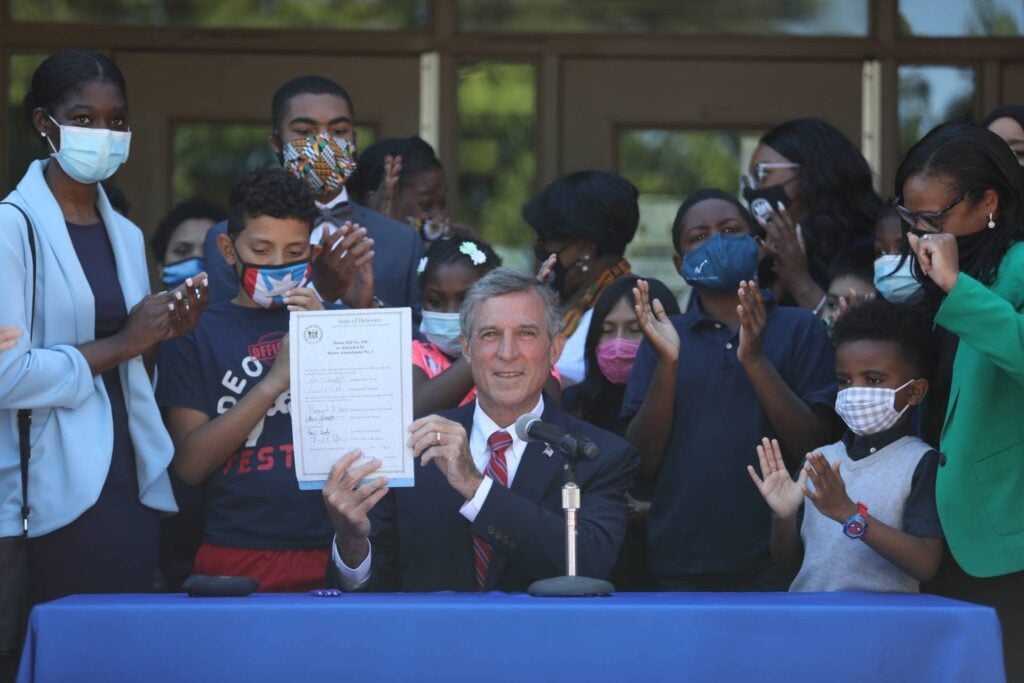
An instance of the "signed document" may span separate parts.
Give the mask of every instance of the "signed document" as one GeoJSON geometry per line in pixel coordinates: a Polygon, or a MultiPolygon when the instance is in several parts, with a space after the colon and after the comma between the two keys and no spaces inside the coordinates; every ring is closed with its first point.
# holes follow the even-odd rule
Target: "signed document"
{"type": "Polygon", "coordinates": [[[412,333],[411,309],[407,308],[291,312],[290,318],[291,411],[296,473],[300,489],[319,489],[323,487],[333,464],[352,449],[360,449],[367,460],[377,458],[383,463],[373,476],[387,475],[390,487],[410,487],[414,485],[414,462],[411,449],[407,448],[408,426],[413,420],[411,343],[412,333]]]}

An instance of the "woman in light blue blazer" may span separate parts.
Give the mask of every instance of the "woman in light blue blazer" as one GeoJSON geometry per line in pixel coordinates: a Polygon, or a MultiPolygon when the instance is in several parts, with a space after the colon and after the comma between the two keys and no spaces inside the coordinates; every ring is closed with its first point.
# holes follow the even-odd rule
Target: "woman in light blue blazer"
{"type": "Polygon", "coordinates": [[[0,327],[13,326],[23,331],[13,347],[0,355],[0,538],[19,535],[23,529],[18,410],[31,409],[28,512],[29,597],[32,604],[72,593],[146,591],[152,588],[157,559],[159,514],[176,510],[166,470],[174,449],[161,421],[143,356],[161,340],[187,332],[195,325],[205,301],[202,275],[180,290],[149,295],[143,237],[139,229],[113,210],[99,182],[112,176],[128,156],[130,134],[124,77],[110,59],[89,50],[68,50],[50,56],[35,72],[27,102],[34,128],[52,158],[33,162],[15,189],[0,207],[0,272],[9,291],[0,313],[0,327]]]}

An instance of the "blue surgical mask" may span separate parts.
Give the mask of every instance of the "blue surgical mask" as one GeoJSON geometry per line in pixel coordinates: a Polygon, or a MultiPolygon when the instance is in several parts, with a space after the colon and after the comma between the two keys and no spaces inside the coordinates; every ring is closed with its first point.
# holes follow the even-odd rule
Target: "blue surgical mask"
{"type": "Polygon", "coordinates": [[[923,294],[922,284],[914,278],[912,271],[912,257],[903,258],[900,254],[888,254],[879,256],[874,263],[874,285],[879,294],[887,301],[898,304],[915,303],[920,300],[923,294]]]}
{"type": "Polygon", "coordinates": [[[204,259],[200,257],[194,257],[170,264],[165,264],[163,267],[162,281],[167,289],[172,289],[182,284],[190,277],[194,277],[204,270],[204,259]]]}
{"type": "Polygon", "coordinates": [[[680,272],[685,281],[692,286],[714,292],[736,291],[741,281],[754,278],[758,263],[758,245],[750,235],[733,236],[729,237],[716,233],[683,257],[680,272]]]}
{"type": "Polygon", "coordinates": [[[114,131],[104,128],[100,129],[61,125],[51,115],[50,120],[60,128],[60,150],[56,148],[49,136],[47,140],[53,150],[52,156],[68,176],[81,183],[88,184],[96,183],[110,178],[128,158],[131,135],[131,131],[114,131]]]}
{"type": "Polygon", "coordinates": [[[462,347],[459,340],[461,333],[459,318],[459,313],[442,313],[423,310],[420,326],[420,332],[428,341],[436,346],[447,355],[453,357],[460,357],[462,353],[462,347]]]}

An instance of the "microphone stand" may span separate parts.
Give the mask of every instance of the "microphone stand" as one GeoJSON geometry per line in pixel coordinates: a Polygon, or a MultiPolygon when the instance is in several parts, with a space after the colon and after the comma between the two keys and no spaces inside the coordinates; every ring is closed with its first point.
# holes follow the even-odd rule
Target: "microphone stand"
{"type": "Polygon", "coordinates": [[[565,458],[563,469],[562,503],[566,521],[566,575],[539,580],[531,584],[528,589],[529,594],[538,597],[588,597],[609,595],[615,592],[614,586],[608,581],[577,575],[577,515],[581,505],[581,491],[575,480],[576,465],[580,457],[579,446],[574,439],[569,438],[549,445],[557,449],[565,458]]]}

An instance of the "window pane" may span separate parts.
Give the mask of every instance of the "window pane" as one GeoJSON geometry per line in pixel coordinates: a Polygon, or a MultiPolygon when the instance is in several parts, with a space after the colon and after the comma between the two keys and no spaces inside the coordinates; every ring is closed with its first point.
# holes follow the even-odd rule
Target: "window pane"
{"type": "Polygon", "coordinates": [[[933,66],[901,66],[898,71],[899,89],[898,109],[900,129],[901,158],[912,145],[938,124],[949,121],[968,121],[974,118],[975,70],[967,67],[933,66]]]}
{"type": "Polygon", "coordinates": [[[424,30],[429,24],[429,0],[111,0],[84,1],[78,0],[11,0],[11,16],[14,21],[204,27],[297,28],[331,28],[361,30],[424,30]]]}
{"type": "MultiPolygon", "coordinates": [[[[227,205],[231,187],[246,171],[276,166],[278,161],[267,145],[268,129],[265,124],[200,124],[176,124],[173,133],[173,168],[172,193],[174,201],[199,196],[227,205]]],[[[374,129],[356,126],[359,144],[365,147],[373,143],[374,129]]]]}
{"type": "Polygon", "coordinates": [[[32,75],[37,67],[49,55],[34,53],[11,54],[8,63],[9,82],[7,86],[7,109],[4,124],[7,146],[7,156],[5,164],[7,186],[1,194],[6,195],[8,190],[14,186],[24,174],[29,163],[34,159],[48,156],[49,150],[30,123],[30,112],[25,110],[22,103],[30,87],[32,75]]]}
{"type": "Polygon", "coordinates": [[[459,27],[467,31],[548,32],[699,34],[729,35],[733,34],[834,35],[867,36],[869,27],[869,0],[693,0],[683,5],[677,0],[480,0],[458,0],[459,27]]]}
{"type": "Polygon", "coordinates": [[[619,136],[619,172],[636,185],[639,191],[640,223],[636,236],[627,250],[627,255],[637,273],[659,279],[679,295],[690,290],[676,271],[671,257],[676,251],[671,239],[671,229],[678,207],[691,192],[708,187],[718,188],[731,193],[738,191],[740,175],[744,172],[761,135],[756,132],[639,129],[624,131],[619,136]]]}
{"type": "Polygon", "coordinates": [[[533,234],[521,218],[521,208],[533,192],[537,164],[534,146],[536,123],[536,68],[531,64],[485,62],[461,65],[458,70],[458,154],[459,221],[477,229],[484,238],[493,245],[502,247],[501,253],[509,266],[532,268],[532,257],[528,248],[533,243],[533,234]]]}
{"type": "Polygon", "coordinates": [[[1024,4],[1019,0],[899,0],[901,32],[921,36],[1020,36],[1024,27],[1024,4]]]}

